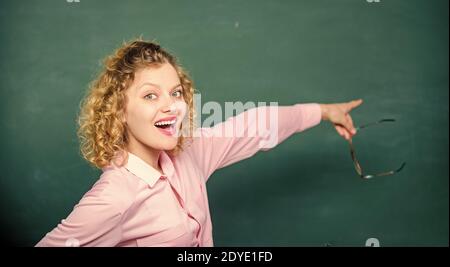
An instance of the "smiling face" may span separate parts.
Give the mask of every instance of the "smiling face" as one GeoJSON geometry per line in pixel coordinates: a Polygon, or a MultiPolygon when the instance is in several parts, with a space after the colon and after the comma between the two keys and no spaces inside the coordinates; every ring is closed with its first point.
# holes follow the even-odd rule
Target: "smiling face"
{"type": "Polygon", "coordinates": [[[186,114],[186,104],[183,97],[183,88],[175,68],[169,63],[162,64],[144,68],[136,72],[132,83],[125,93],[127,99],[125,111],[125,120],[128,139],[128,146],[134,149],[159,151],[164,150],[168,151],[174,149],[178,142],[180,127],[183,120],[186,114]]]}

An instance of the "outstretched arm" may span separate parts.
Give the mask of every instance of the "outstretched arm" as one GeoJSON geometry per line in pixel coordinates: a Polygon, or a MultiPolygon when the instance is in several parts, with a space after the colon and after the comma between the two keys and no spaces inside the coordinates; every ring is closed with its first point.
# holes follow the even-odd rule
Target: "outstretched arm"
{"type": "Polygon", "coordinates": [[[333,123],[338,133],[345,138],[348,139],[356,133],[351,133],[354,129],[353,122],[349,114],[350,111],[361,104],[362,100],[345,103],[331,104],[319,104],[313,103],[292,105],[292,106],[261,107],[250,109],[215,126],[210,128],[198,128],[195,134],[193,145],[188,149],[193,155],[203,173],[205,180],[216,170],[227,166],[250,157],[259,151],[265,151],[270,149],[282,142],[295,133],[301,132],[317,125],[324,119],[333,123]]]}
{"type": "Polygon", "coordinates": [[[200,128],[196,130],[193,143],[191,147],[187,149],[198,163],[198,167],[202,170],[205,181],[216,170],[227,166],[250,157],[259,151],[267,151],[282,142],[295,133],[301,132],[319,124],[322,116],[320,105],[315,103],[299,104],[289,106],[269,106],[253,108],[229,118],[225,121],[212,127],[200,128]]]}

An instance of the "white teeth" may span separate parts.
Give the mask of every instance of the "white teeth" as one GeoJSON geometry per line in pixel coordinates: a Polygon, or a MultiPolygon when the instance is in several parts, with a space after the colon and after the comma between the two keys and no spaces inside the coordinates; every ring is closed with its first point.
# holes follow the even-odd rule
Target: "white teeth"
{"type": "Polygon", "coordinates": [[[170,125],[175,123],[176,121],[175,119],[171,121],[164,121],[156,123],[154,124],[159,126],[164,125],[170,125]]]}

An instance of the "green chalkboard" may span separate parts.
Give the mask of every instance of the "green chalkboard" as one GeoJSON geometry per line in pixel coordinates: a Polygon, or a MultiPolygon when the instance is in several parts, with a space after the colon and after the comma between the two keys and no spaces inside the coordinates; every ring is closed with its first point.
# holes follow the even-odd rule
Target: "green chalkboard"
{"type": "Polygon", "coordinates": [[[449,227],[448,108],[449,68],[448,1],[391,0],[369,1],[365,0],[245,1],[122,1],[100,0],[16,1],[9,0],[0,2],[0,97],[1,235],[7,245],[32,246],[69,214],[73,207],[98,178],[100,171],[91,168],[79,155],[75,123],[80,101],[89,83],[100,70],[100,61],[123,42],[142,35],[144,39],[155,40],[177,56],[193,78],[204,102],[275,101],[282,105],[313,102],[330,103],[363,98],[365,103],[352,113],[356,126],[385,118],[395,118],[395,123],[366,129],[353,139],[362,165],[370,172],[387,171],[406,161],[406,166],[399,174],[365,181],[358,177],[353,167],[348,145],[327,122],[291,137],[273,149],[215,172],[208,181],[208,187],[215,245],[220,246],[365,246],[368,238],[376,238],[382,246],[448,246],[449,227]]]}

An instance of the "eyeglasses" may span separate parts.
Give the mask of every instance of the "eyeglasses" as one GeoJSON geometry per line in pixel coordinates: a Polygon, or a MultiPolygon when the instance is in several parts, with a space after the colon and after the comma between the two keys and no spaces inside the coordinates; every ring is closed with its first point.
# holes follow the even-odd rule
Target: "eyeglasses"
{"type": "MultiPolygon", "coordinates": [[[[355,151],[352,143],[352,139],[350,138],[349,140],[351,156],[357,173],[363,179],[369,179],[380,176],[385,176],[392,175],[399,172],[405,167],[406,163],[407,162],[403,162],[401,166],[398,169],[390,171],[380,173],[372,175],[368,174],[364,174],[364,173],[358,160],[357,160],[355,151]]],[[[363,125],[356,127],[357,132],[358,131],[365,128],[376,125],[388,122],[395,122],[395,119],[383,119],[376,122],[371,123],[363,125]]]]}

